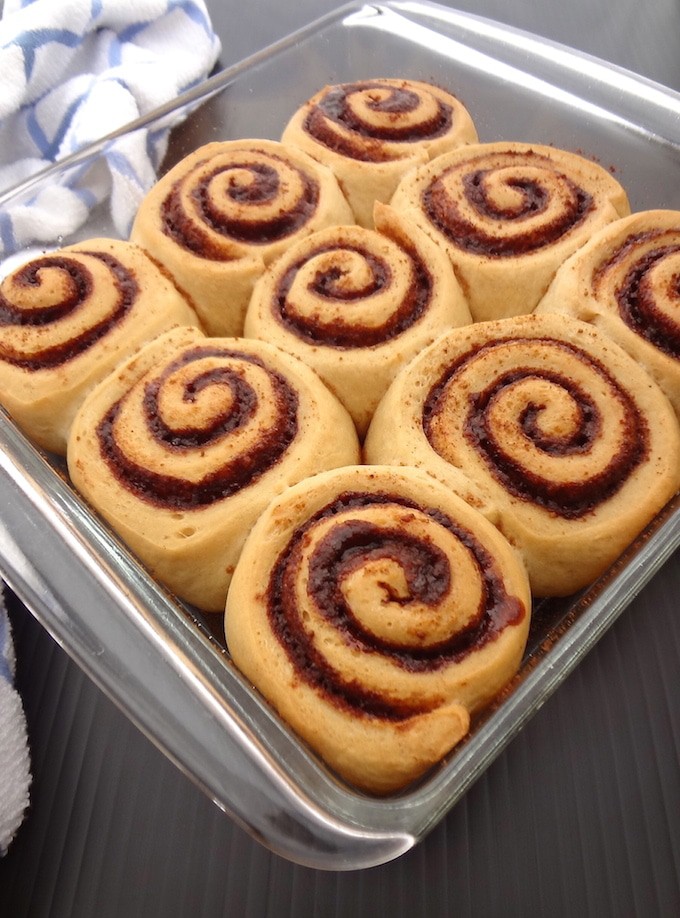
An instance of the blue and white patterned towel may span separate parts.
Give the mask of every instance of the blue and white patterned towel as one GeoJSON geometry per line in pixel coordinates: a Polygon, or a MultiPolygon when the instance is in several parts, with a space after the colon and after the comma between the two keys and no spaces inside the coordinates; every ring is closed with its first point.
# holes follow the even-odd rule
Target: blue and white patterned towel
{"type": "Polygon", "coordinates": [[[22,822],[29,802],[29,791],[31,782],[30,763],[25,717],[21,701],[13,685],[14,671],[14,648],[3,593],[0,584],[0,856],[4,855],[22,822]]]}
{"type": "MultiPolygon", "coordinates": [[[[9,189],[40,170],[147,113],[205,79],[214,66],[220,51],[220,42],[214,32],[203,0],[5,0],[0,27],[0,192],[9,189]]],[[[29,205],[0,211],[0,255],[7,255],[29,244],[47,242],[75,231],[85,220],[92,207],[110,196],[112,217],[117,231],[125,237],[140,199],[156,178],[156,169],[166,149],[168,126],[156,133],[140,132],[117,143],[106,155],[106,172],[71,184],[71,188],[50,187],[37,194],[29,205]]]]}

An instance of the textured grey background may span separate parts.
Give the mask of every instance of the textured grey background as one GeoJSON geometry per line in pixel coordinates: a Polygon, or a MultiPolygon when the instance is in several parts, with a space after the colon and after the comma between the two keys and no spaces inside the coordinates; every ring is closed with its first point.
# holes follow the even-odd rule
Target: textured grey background
{"type": "MultiPolygon", "coordinates": [[[[35,776],[31,811],[14,845],[0,864],[0,916],[47,918],[219,918],[223,916],[348,918],[352,916],[454,916],[477,918],[674,916],[680,914],[680,623],[677,598],[678,557],[658,575],[563,685],[464,798],[418,848],[393,863],[362,872],[326,873],[295,866],[268,852],[225,817],[116,710],[21,607],[12,608],[19,663],[18,679],[27,712],[35,776]]],[[[569,0],[479,0],[449,4],[573,45],[680,90],[680,0],[569,0]]],[[[324,0],[207,1],[223,44],[222,65],[230,64],[337,6],[324,0]]]]}

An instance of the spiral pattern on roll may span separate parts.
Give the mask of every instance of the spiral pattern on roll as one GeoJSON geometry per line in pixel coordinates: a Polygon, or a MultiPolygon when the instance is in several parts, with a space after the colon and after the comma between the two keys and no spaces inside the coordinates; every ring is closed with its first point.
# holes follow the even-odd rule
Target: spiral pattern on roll
{"type": "Polygon", "coordinates": [[[292,235],[308,222],[317,209],[320,191],[318,182],[293,159],[269,150],[245,147],[216,153],[207,158],[194,162],[173,184],[162,205],[163,230],[181,246],[204,258],[219,261],[236,257],[234,246],[247,245],[264,246],[292,235]]]}
{"type": "Polygon", "coordinates": [[[0,288],[0,359],[18,367],[33,371],[58,367],[94,345],[125,317],[136,301],[140,287],[133,273],[115,256],[101,251],[69,250],[34,259],[7,277],[0,288]]]}
{"type": "Polygon", "coordinates": [[[634,234],[605,261],[599,266],[593,278],[593,291],[596,298],[606,302],[610,301],[616,304],[620,318],[638,335],[675,360],[680,358],[680,324],[678,320],[678,308],[680,301],[680,229],[663,231],[650,231],[634,234]]]}
{"type": "Polygon", "coordinates": [[[387,161],[400,155],[388,145],[420,142],[442,136],[451,130],[454,119],[453,107],[422,84],[385,80],[374,80],[342,84],[330,87],[313,102],[305,118],[304,128],[315,141],[342,155],[359,160],[373,162],[387,161]]]}
{"type": "Polygon", "coordinates": [[[394,246],[402,263],[398,266],[383,242],[370,248],[370,238],[365,233],[354,241],[339,239],[336,245],[328,244],[313,248],[287,270],[280,280],[273,305],[278,319],[285,327],[304,340],[336,348],[369,347],[388,341],[408,329],[421,317],[429,302],[433,283],[429,270],[414,248],[407,251],[407,261],[404,256],[405,249],[394,246]]]}
{"type": "Polygon", "coordinates": [[[99,449],[112,474],[123,485],[145,501],[161,507],[176,509],[198,508],[231,495],[255,481],[279,461],[296,436],[298,396],[289,381],[254,355],[218,346],[202,345],[186,350],[150,379],[143,379],[112,405],[97,426],[99,449]]]}
{"type": "Polygon", "coordinates": [[[516,625],[528,611],[518,598],[507,594],[497,563],[473,532],[441,511],[421,507],[400,495],[344,492],[297,528],[273,567],[267,593],[268,614],[273,631],[298,675],[336,704],[370,716],[398,720],[430,710],[442,701],[435,686],[417,700],[399,682],[410,675],[433,673],[454,665],[494,640],[507,626],[516,625]],[[365,658],[377,669],[370,675],[362,663],[365,658]],[[329,660],[324,647],[332,643],[334,660],[329,660]],[[389,613],[388,605],[397,605],[400,614],[389,613]]]}
{"type": "Polygon", "coordinates": [[[552,244],[565,235],[584,220],[593,203],[592,195],[573,178],[565,174],[550,158],[532,150],[520,153],[511,151],[494,153],[462,160],[441,171],[422,192],[423,207],[430,220],[451,243],[467,252],[498,257],[508,257],[526,254],[552,244]]]}
{"type": "Polygon", "coordinates": [[[565,520],[583,517],[617,492],[649,453],[647,423],[634,399],[603,363],[571,342],[546,338],[527,339],[507,337],[482,345],[450,366],[429,393],[423,408],[424,430],[433,449],[446,459],[450,442],[461,436],[468,448],[480,456],[491,477],[516,498],[533,503],[565,520]]]}

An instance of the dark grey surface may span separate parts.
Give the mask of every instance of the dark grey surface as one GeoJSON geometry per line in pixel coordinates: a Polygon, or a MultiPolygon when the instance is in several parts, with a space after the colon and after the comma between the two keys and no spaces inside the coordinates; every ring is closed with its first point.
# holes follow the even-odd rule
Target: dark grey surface
{"type": "MultiPolygon", "coordinates": [[[[88,916],[168,916],[391,916],[668,916],[680,914],[680,619],[677,612],[678,558],[673,558],[475,786],[418,848],[392,863],[360,873],[326,873],[295,866],[266,851],[229,820],[138,732],[78,669],[21,606],[12,605],[19,668],[18,683],[26,707],[35,776],[30,813],[8,855],[0,861],[0,916],[88,916]]],[[[483,0],[450,4],[573,45],[680,90],[680,4],[678,0],[620,1],[483,0]]],[[[272,0],[251,0],[246,4],[207,0],[223,44],[222,65],[241,58],[338,5],[320,0],[301,0],[289,6],[272,0]]]]}

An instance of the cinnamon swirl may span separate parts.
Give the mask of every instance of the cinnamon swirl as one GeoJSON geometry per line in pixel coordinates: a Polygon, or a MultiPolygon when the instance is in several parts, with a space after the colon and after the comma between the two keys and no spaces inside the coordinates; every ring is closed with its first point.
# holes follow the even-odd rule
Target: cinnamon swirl
{"type": "Polygon", "coordinates": [[[247,540],[233,578],[226,605],[225,628],[228,647],[235,662],[291,726],[342,778],[371,793],[386,794],[404,787],[441,760],[467,733],[472,715],[490,702],[515,674],[525,648],[531,613],[531,600],[526,572],[514,549],[484,517],[423,471],[411,468],[356,466],[321,473],[296,485],[267,508],[247,540]]]}
{"type": "Polygon", "coordinates": [[[650,209],[622,218],[599,231],[560,268],[536,311],[566,313],[596,325],[613,338],[651,373],[670,399],[679,417],[680,410],[680,211],[650,209]]]}
{"type": "Polygon", "coordinates": [[[338,178],[359,224],[372,227],[374,201],[388,202],[401,178],[408,170],[460,145],[477,142],[477,134],[470,113],[456,97],[435,85],[415,80],[373,79],[327,86],[304,103],[289,120],[282,135],[284,141],[298,146],[331,168],[338,178]]]}
{"type": "Polygon", "coordinates": [[[465,291],[475,322],[530,313],[544,294],[558,267],[599,228],[630,212],[627,196],[619,182],[604,168],[577,154],[537,144],[496,142],[469,146],[443,155],[427,165],[411,171],[399,184],[391,202],[445,247],[465,291]]]}
{"type": "Polygon", "coordinates": [[[351,418],[309,367],[265,342],[230,338],[208,338],[196,329],[177,329],[157,338],[94,389],[75,418],[68,445],[67,462],[73,484],[147,567],[150,573],[184,600],[208,611],[223,611],[229,579],[247,533],[271,498],[302,478],[320,470],[358,461],[358,441],[351,418]]]}
{"type": "Polygon", "coordinates": [[[244,313],[255,281],[267,265],[299,238],[330,224],[353,222],[351,211],[331,171],[295,147],[268,140],[246,139],[206,144],[182,160],[155,184],[141,203],[130,236],[168,271],[182,291],[189,297],[209,335],[230,336],[242,333],[244,313]]]}
{"type": "Polygon", "coordinates": [[[147,341],[176,325],[198,325],[197,317],[184,298],[141,249],[131,243],[108,239],[91,239],[34,258],[5,277],[0,286],[0,402],[35,444],[63,456],[72,419],[88,391],[119,363],[147,341]]]}
{"type": "Polygon", "coordinates": [[[326,228],[299,241],[274,263],[257,283],[246,316],[244,334],[274,343],[301,358],[316,371],[350,412],[362,438],[376,406],[400,367],[448,328],[471,322],[469,310],[445,253],[422,232],[410,226],[387,205],[376,204],[376,230],[355,225],[326,228]]]}
{"type": "Polygon", "coordinates": [[[676,492],[680,483],[680,428],[668,399],[643,368],[600,330],[571,317],[545,314],[481,323],[447,333],[419,356],[397,377],[378,407],[365,442],[366,461],[418,465],[446,482],[451,469],[462,470],[484,490],[499,513],[499,527],[523,555],[535,595],[568,595],[593,581],[604,571],[676,492]]]}

